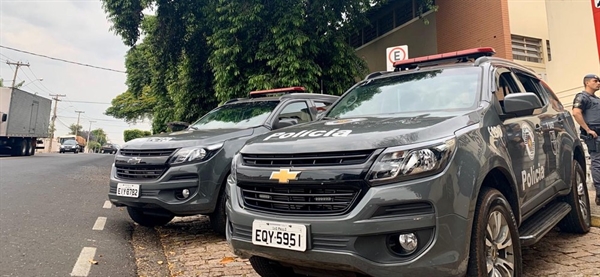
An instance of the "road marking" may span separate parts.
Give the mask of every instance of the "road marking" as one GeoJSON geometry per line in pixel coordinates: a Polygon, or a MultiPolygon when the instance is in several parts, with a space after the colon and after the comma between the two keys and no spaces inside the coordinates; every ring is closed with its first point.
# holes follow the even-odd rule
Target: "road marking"
{"type": "Polygon", "coordinates": [[[98,217],[92,229],[93,230],[103,230],[107,219],[106,217],[98,217]]]}
{"type": "Polygon", "coordinates": [[[110,209],[112,207],[112,203],[110,201],[106,200],[103,206],[104,209],[110,209]]]}
{"type": "Polygon", "coordinates": [[[84,247],[81,252],[77,261],[70,275],[73,276],[80,276],[84,277],[88,276],[92,264],[91,261],[93,261],[95,255],[96,249],[95,247],[84,247]]]}

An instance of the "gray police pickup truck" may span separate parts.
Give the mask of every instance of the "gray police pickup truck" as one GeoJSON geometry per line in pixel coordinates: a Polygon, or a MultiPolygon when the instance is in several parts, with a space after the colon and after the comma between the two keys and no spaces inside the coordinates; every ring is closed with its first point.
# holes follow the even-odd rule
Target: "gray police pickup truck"
{"type": "Polygon", "coordinates": [[[563,232],[586,233],[590,228],[589,199],[587,195],[584,152],[572,118],[549,87],[530,70],[510,61],[493,57],[493,48],[478,48],[396,62],[394,72],[374,72],[345,92],[318,121],[270,132],[249,140],[234,158],[227,188],[227,239],[236,255],[249,259],[254,269],[262,276],[289,276],[295,273],[322,276],[520,276],[522,272],[521,247],[534,244],[557,225],[563,232]]]}
{"type": "Polygon", "coordinates": [[[115,206],[126,206],[130,217],[139,224],[145,226],[165,225],[176,216],[185,216],[201,214],[209,214],[212,227],[217,233],[223,234],[225,230],[225,207],[223,195],[224,185],[228,176],[232,158],[248,139],[272,130],[315,120],[320,109],[327,109],[339,96],[305,93],[303,87],[291,87],[271,90],[253,91],[248,99],[233,99],[209,112],[183,131],[130,140],[116,153],[110,176],[109,199],[115,206]]]}

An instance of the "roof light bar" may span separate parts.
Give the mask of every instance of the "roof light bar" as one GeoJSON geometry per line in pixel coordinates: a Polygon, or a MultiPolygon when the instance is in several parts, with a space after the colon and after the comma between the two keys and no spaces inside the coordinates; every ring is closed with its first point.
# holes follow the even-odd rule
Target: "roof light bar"
{"type": "Polygon", "coordinates": [[[249,94],[251,98],[262,97],[264,97],[276,95],[288,94],[298,92],[305,92],[305,88],[303,87],[284,87],[286,88],[281,88],[265,90],[251,91],[249,94]]]}
{"type": "Polygon", "coordinates": [[[449,62],[453,61],[458,62],[465,62],[471,59],[476,59],[480,57],[487,56],[491,56],[496,53],[493,47],[481,47],[479,48],[475,48],[433,55],[420,57],[404,60],[396,61],[393,65],[396,71],[403,69],[412,69],[421,66],[427,66],[440,64],[443,62],[449,62]]]}

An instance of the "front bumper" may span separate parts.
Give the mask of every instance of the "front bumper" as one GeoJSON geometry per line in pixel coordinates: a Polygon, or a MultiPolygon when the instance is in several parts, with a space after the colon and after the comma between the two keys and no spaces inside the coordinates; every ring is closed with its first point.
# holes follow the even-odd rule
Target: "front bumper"
{"type": "Polygon", "coordinates": [[[245,207],[240,187],[230,184],[230,196],[227,205],[229,224],[227,236],[235,254],[244,257],[258,256],[296,267],[336,271],[349,271],[376,276],[461,276],[466,272],[472,220],[468,216],[470,197],[453,182],[458,176],[446,172],[457,172],[455,167],[451,166],[449,170],[434,177],[370,188],[355,206],[346,214],[334,216],[319,216],[277,215],[254,211],[245,207]],[[307,226],[307,250],[303,252],[257,245],[252,244],[252,226],[254,220],[302,224],[307,226]],[[414,253],[405,256],[394,254],[389,245],[400,233],[416,232],[420,244],[414,253]]]}
{"type": "Polygon", "coordinates": [[[168,167],[159,178],[152,180],[135,180],[119,178],[117,173],[117,169],[113,163],[111,171],[108,198],[115,206],[129,206],[177,216],[182,216],[212,213],[215,209],[218,197],[227,167],[222,165],[227,163],[219,154],[204,162],[168,167]],[[118,183],[129,184],[140,184],[140,196],[136,198],[120,196],[116,195],[117,187],[118,183]],[[189,190],[189,196],[183,200],[181,192],[184,188],[189,190]]]}

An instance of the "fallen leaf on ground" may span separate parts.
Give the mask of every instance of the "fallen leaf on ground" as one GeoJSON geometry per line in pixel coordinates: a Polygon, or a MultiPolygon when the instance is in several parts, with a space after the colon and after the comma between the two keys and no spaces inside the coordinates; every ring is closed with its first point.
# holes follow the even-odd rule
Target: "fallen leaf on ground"
{"type": "Polygon", "coordinates": [[[163,261],[157,261],[158,264],[161,265],[163,264],[163,261]]]}
{"type": "Polygon", "coordinates": [[[219,262],[223,264],[229,263],[235,260],[234,259],[233,257],[225,257],[219,262]]]}

